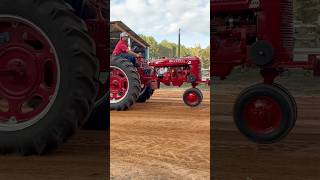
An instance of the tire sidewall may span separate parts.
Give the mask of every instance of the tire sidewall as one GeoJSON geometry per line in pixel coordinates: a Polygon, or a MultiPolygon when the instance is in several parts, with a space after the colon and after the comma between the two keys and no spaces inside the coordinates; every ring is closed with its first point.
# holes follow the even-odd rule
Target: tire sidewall
{"type": "Polygon", "coordinates": [[[297,103],[296,103],[295,99],[289,91],[288,89],[287,89],[283,86],[279,84],[275,83],[273,83],[273,86],[280,89],[281,90],[286,94],[289,96],[291,103],[294,109],[294,119],[291,124],[291,128],[289,129],[292,129],[295,125],[297,119],[298,113],[297,103]]]}

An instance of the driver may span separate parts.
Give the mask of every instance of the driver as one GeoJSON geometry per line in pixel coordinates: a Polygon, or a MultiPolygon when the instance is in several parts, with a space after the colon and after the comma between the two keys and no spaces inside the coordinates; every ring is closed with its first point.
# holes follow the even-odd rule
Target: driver
{"type": "Polygon", "coordinates": [[[126,32],[122,32],[120,35],[120,39],[116,45],[114,50],[112,54],[113,55],[121,57],[130,60],[134,66],[136,62],[135,57],[141,57],[141,55],[134,52],[130,50],[129,50],[127,42],[129,36],[128,35],[126,32]]]}

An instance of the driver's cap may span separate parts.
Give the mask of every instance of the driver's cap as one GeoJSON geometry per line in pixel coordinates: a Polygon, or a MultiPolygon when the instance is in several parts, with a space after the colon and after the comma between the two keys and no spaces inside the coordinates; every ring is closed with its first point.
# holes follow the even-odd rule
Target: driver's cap
{"type": "Polygon", "coordinates": [[[122,32],[120,35],[120,38],[124,37],[128,37],[129,36],[126,32],[122,32]]]}

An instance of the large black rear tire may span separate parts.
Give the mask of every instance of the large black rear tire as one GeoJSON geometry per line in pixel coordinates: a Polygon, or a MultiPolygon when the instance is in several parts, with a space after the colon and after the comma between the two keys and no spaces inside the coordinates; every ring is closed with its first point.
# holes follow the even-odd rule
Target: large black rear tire
{"type": "Polygon", "coordinates": [[[83,128],[89,130],[108,130],[110,127],[110,121],[109,100],[109,94],[110,96],[109,86],[110,82],[109,81],[109,73],[107,72],[100,72],[99,85],[99,91],[97,92],[102,92],[102,93],[98,95],[97,100],[96,100],[94,109],[91,114],[90,117],[84,125],[83,128]]]}
{"type": "Polygon", "coordinates": [[[149,86],[145,86],[141,92],[137,101],[137,102],[142,103],[146,102],[153,94],[154,90],[149,86]]]}
{"type": "Polygon", "coordinates": [[[120,78],[124,79],[126,79],[127,83],[125,84],[127,91],[122,94],[122,98],[116,99],[118,100],[113,100],[111,96],[110,97],[110,109],[113,110],[117,110],[119,111],[126,110],[136,102],[139,96],[141,89],[139,75],[136,68],[133,65],[129,60],[121,58],[116,56],[112,56],[111,58],[110,67],[110,94],[114,93],[113,92],[114,86],[122,83],[116,82],[119,78],[115,79],[113,73],[112,75],[113,69],[115,69],[122,74],[120,78]]]}
{"type": "Polygon", "coordinates": [[[0,3],[0,15],[8,15],[25,19],[37,26],[47,37],[54,48],[59,63],[60,73],[60,82],[57,90],[56,97],[52,100],[52,105],[42,117],[34,123],[22,128],[14,130],[9,128],[4,130],[0,128],[0,153],[17,153],[26,155],[33,154],[42,154],[54,149],[61,143],[67,140],[76,131],[79,126],[83,125],[92,110],[97,93],[98,72],[99,72],[98,62],[96,55],[95,44],[89,36],[84,22],[73,13],[71,8],[64,1],[58,0],[2,0],[0,3]]]}
{"type": "MultiPolygon", "coordinates": [[[[72,6],[75,11],[76,14],[80,17],[86,19],[94,19],[96,18],[96,14],[95,10],[90,4],[89,0],[63,0],[66,2],[71,6],[72,6]]],[[[107,18],[107,8],[109,8],[109,1],[105,0],[104,5],[102,8],[102,14],[104,18],[107,18]]]]}

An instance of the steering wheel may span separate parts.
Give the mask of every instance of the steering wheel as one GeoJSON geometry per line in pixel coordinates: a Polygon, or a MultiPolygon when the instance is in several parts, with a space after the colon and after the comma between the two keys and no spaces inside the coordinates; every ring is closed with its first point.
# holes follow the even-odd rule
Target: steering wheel
{"type": "Polygon", "coordinates": [[[138,48],[138,46],[133,46],[132,50],[133,52],[137,52],[138,48]]]}

